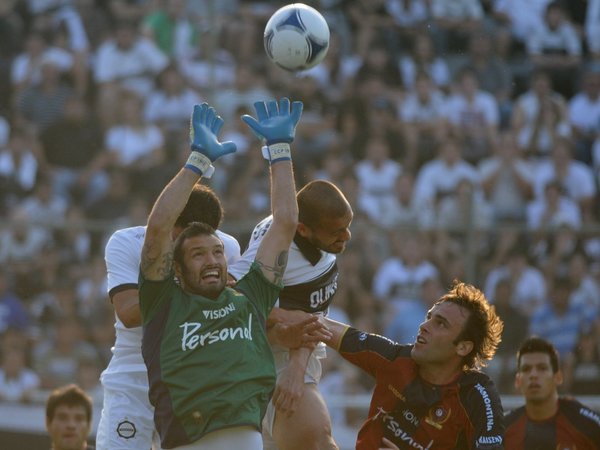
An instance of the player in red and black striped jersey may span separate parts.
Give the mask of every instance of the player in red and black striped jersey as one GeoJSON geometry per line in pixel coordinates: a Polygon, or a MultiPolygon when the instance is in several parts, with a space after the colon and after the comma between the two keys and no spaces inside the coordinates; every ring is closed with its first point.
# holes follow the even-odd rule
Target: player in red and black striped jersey
{"type": "Polygon", "coordinates": [[[517,372],[514,384],[525,397],[525,405],[513,411],[506,416],[506,448],[513,450],[566,450],[600,450],[600,415],[573,398],[559,398],[558,389],[563,380],[557,351],[551,343],[538,337],[531,337],[523,343],[517,355],[517,372]]]}
{"type": "Polygon", "coordinates": [[[413,345],[401,345],[381,336],[365,333],[329,319],[323,319],[334,337],[326,344],[338,350],[341,356],[372,375],[376,381],[367,419],[358,433],[356,450],[401,449],[472,450],[476,449],[499,450],[510,447],[503,447],[503,412],[499,396],[492,381],[476,368],[492,357],[500,340],[502,323],[479,289],[463,283],[455,283],[452,289],[430,309],[424,322],[420,324],[417,339],[413,345]]]}

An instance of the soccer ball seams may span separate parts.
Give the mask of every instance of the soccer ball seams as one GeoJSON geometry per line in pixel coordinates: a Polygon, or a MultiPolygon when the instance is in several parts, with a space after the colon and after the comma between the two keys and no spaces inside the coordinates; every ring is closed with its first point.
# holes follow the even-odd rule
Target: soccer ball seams
{"type": "Polygon", "coordinates": [[[295,4],[286,6],[275,12],[268,22],[264,34],[264,45],[267,56],[279,67],[291,72],[306,70],[318,64],[324,58],[329,46],[329,30],[326,22],[319,12],[303,4],[295,4]]]}

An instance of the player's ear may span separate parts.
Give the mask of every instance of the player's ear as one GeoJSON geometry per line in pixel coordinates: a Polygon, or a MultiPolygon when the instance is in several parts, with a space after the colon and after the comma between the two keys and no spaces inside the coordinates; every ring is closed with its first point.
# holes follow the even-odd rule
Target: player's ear
{"type": "Polygon", "coordinates": [[[517,368],[517,371],[515,375],[514,383],[514,387],[518,390],[520,389],[521,383],[521,379],[520,372],[517,368]]]}
{"type": "Polygon", "coordinates": [[[456,346],[457,352],[459,356],[463,357],[469,354],[472,350],[474,346],[473,342],[471,341],[460,341],[456,346]]]}
{"type": "Polygon", "coordinates": [[[182,278],[182,273],[181,266],[178,262],[174,261],[174,267],[175,275],[180,281],[182,278]]]}
{"type": "Polygon", "coordinates": [[[554,375],[554,381],[557,387],[563,384],[564,380],[563,372],[559,369],[554,375]]]}
{"type": "Polygon", "coordinates": [[[301,222],[299,222],[297,226],[297,230],[298,234],[303,237],[308,237],[310,233],[310,232],[309,228],[304,224],[301,222]]]}

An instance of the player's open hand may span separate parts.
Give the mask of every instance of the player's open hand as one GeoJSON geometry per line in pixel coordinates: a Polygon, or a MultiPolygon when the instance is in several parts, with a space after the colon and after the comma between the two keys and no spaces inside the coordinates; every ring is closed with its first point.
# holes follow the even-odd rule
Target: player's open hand
{"type": "Polygon", "coordinates": [[[257,118],[247,115],[243,115],[242,119],[260,139],[265,141],[267,145],[279,143],[291,143],[294,139],[296,126],[300,119],[303,108],[303,103],[299,101],[295,101],[290,105],[289,99],[284,97],[278,103],[275,99],[267,102],[256,102],[254,105],[257,118]]]}
{"type": "Polygon", "coordinates": [[[199,105],[195,105],[191,118],[190,129],[191,150],[197,152],[207,157],[212,162],[222,156],[236,151],[236,145],[230,141],[220,143],[217,136],[220,132],[224,122],[222,118],[218,116],[214,108],[205,103],[199,105]]]}
{"type": "Polygon", "coordinates": [[[306,317],[296,322],[287,323],[282,322],[275,325],[273,331],[277,337],[275,339],[277,344],[291,349],[302,347],[313,348],[321,341],[327,342],[332,336],[331,332],[327,329],[326,325],[319,321],[319,317],[306,313],[306,317]]]}

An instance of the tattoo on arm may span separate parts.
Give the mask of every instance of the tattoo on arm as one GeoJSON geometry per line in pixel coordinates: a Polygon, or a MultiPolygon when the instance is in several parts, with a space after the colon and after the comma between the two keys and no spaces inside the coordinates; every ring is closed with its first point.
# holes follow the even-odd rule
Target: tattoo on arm
{"type": "Polygon", "coordinates": [[[140,267],[143,274],[148,275],[150,271],[159,278],[164,279],[171,273],[173,262],[173,251],[171,250],[165,253],[160,252],[155,256],[151,245],[144,245],[142,252],[140,267]]]}
{"type": "Polygon", "coordinates": [[[273,281],[275,284],[279,284],[282,282],[285,269],[287,265],[288,257],[288,250],[283,250],[285,251],[280,252],[275,259],[274,265],[270,266],[266,265],[259,261],[256,261],[262,269],[273,273],[274,276],[273,281]]]}

